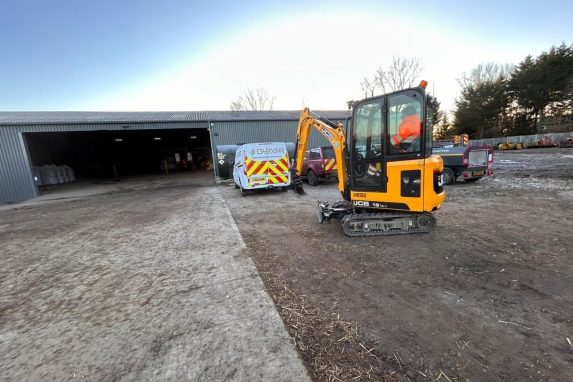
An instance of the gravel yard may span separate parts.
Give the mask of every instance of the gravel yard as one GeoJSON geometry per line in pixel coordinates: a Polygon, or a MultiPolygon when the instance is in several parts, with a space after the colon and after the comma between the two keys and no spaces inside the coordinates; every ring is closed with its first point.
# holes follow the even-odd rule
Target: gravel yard
{"type": "Polygon", "coordinates": [[[437,213],[438,227],[435,233],[386,237],[347,238],[337,223],[317,225],[315,211],[316,199],[336,201],[339,194],[333,181],[312,188],[305,183],[306,196],[300,197],[292,193],[262,192],[244,197],[230,185],[221,187],[249,251],[273,296],[290,332],[316,380],[328,380],[333,376],[343,379],[436,380],[508,381],[523,380],[562,381],[571,379],[573,366],[573,293],[573,212],[573,149],[541,149],[496,153],[493,176],[471,184],[462,182],[447,187],[446,204],[437,213]],[[332,351],[331,331],[325,330],[324,318],[333,315],[349,326],[355,325],[358,333],[341,348],[332,351]],[[302,301],[306,306],[299,321],[308,326],[301,328],[290,311],[302,301]],[[289,300],[279,293],[285,287],[291,292],[289,300]]]}

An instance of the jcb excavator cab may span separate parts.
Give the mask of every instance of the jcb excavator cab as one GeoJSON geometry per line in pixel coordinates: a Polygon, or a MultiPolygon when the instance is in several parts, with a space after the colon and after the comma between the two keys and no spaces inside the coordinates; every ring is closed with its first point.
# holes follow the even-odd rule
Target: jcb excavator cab
{"type": "Polygon", "coordinates": [[[352,118],[347,128],[347,155],[349,174],[350,201],[356,206],[363,207],[365,201],[376,206],[382,203],[385,209],[427,212],[437,209],[443,201],[444,197],[440,182],[441,178],[441,159],[432,156],[432,122],[427,120],[426,96],[423,88],[418,87],[363,100],[353,104],[352,118]]]}
{"type": "Polygon", "coordinates": [[[435,226],[435,219],[431,213],[441,207],[445,197],[442,180],[443,163],[440,157],[432,155],[432,121],[428,120],[432,114],[427,112],[427,102],[424,88],[425,81],[420,86],[354,102],[352,116],[345,130],[343,126],[327,120],[305,109],[301,114],[297,135],[298,140],[295,167],[295,188],[303,189],[296,177],[300,177],[306,148],[312,127],[319,131],[333,146],[338,167],[338,187],[345,201],[333,203],[319,202],[318,210],[319,223],[333,218],[341,220],[344,232],[350,236],[382,235],[430,231],[435,226]]]}

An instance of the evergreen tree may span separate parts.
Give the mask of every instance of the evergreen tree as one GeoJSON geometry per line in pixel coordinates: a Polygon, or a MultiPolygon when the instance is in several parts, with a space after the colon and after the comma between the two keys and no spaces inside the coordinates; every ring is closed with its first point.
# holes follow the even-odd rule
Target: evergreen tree
{"type": "MultiPolygon", "coordinates": [[[[532,116],[533,123],[530,127],[531,132],[539,132],[542,125],[544,117],[548,112],[553,115],[563,115],[571,112],[573,95],[573,45],[569,46],[563,44],[558,47],[552,47],[548,52],[544,52],[535,59],[528,55],[517,67],[513,73],[508,83],[508,91],[519,107],[532,116]]],[[[526,122],[522,116],[520,118],[521,123],[526,122]]]]}
{"type": "Polygon", "coordinates": [[[440,108],[441,104],[438,99],[431,94],[428,94],[428,99],[427,104],[429,113],[431,110],[431,115],[427,116],[431,119],[434,126],[439,123],[444,113],[440,108]]]}
{"type": "Polygon", "coordinates": [[[467,84],[462,90],[460,98],[455,101],[454,122],[455,128],[461,133],[469,134],[471,138],[483,138],[501,135],[504,128],[503,123],[505,114],[509,101],[506,90],[506,80],[501,74],[495,81],[490,80],[467,84]]]}
{"type": "Polygon", "coordinates": [[[434,127],[434,141],[445,140],[451,139],[452,136],[457,135],[457,132],[452,125],[448,117],[447,113],[442,113],[440,120],[438,122],[434,127]]]}

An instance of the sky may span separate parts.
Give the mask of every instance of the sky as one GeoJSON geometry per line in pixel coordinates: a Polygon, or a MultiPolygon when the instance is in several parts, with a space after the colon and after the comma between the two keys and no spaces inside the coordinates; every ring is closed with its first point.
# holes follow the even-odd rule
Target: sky
{"type": "Polygon", "coordinates": [[[366,77],[372,77],[377,68],[387,66],[393,57],[418,58],[423,66],[421,78],[429,82],[428,89],[436,95],[446,110],[451,111],[459,91],[457,79],[480,63],[517,64],[528,55],[535,56],[555,45],[573,43],[573,1],[542,1],[413,1],[235,1],[35,0],[3,0],[0,4],[0,111],[165,111],[228,110],[231,102],[250,88],[261,88],[274,97],[274,110],[297,110],[306,106],[316,110],[345,109],[347,100],[365,98],[359,83],[366,77]]]}

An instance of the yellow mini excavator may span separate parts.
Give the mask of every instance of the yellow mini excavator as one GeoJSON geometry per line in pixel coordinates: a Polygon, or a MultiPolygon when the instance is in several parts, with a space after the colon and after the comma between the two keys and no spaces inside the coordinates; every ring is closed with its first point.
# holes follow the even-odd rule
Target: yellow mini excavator
{"type": "Polygon", "coordinates": [[[358,101],[352,103],[352,116],[346,123],[346,128],[340,123],[335,123],[312,112],[307,108],[302,111],[298,125],[295,161],[292,170],[293,188],[299,193],[304,193],[301,176],[304,158],[312,128],[317,129],[331,144],[334,149],[337,164],[338,187],[344,200],[336,203],[318,202],[318,217],[319,223],[333,219],[339,219],[345,234],[349,236],[369,236],[424,232],[430,232],[437,222],[431,212],[440,208],[445,198],[442,177],[443,165],[441,157],[432,155],[432,123],[425,92],[426,81],[422,81],[420,86],[358,101]]]}

